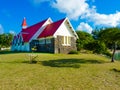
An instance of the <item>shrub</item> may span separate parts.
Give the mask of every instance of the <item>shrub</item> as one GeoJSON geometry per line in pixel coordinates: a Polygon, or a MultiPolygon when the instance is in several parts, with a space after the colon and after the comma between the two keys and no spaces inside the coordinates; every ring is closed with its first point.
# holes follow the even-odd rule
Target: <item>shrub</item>
{"type": "Polygon", "coordinates": [[[29,62],[30,64],[37,63],[36,58],[39,56],[36,55],[31,54],[27,55],[29,56],[29,62]]]}
{"type": "Polygon", "coordinates": [[[89,43],[90,42],[94,40],[91,34],[88,33],[83,31],[78,31],[76,32],[79,38],[78,38],[76,42],[77,50],[80,51],[82,49],[84,49],[84,45],[89,43]]]}
{"type": "Polygon", "coordinates": [[[101,54],[105,52],[106,52],[107,49],[104,43],[97,40],[92,42],[91,42],[85,45],[84,47],[85,49],[93,51],[93,53],[96,53],[101,54]]]}
{"type": "Polygon", "coordinates": [[[81,50],[80,53],[92,54],[93,52],[94,51],[88,50],[81,50]]]}
{"type": "Polygon", "coordinates": [[[107,56],[112,57],[112,54],[108,51],[107,51],[102,54],[105,54],[107,56]]]}
{"type": "Polygon", "coordinates": [[[73,50],[68,53],[69,54],[78,54],[78,51],[74,50],[73,50]]]}

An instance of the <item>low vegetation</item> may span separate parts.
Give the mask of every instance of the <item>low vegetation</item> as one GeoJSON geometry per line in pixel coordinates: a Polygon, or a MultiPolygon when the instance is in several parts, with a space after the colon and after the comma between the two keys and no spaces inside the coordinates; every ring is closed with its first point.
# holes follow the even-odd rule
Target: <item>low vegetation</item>
{"type": "Polygon", "coordinates": [[[115,63],[111,63],[109,58],[103,56],[92,54],[81,54],[83,53],[71,55],[69,54],[52,54],[34,53],[35,56],[39,56],[36,59],[37,62],[33,64],[30,64],[28,54],[32,54],[30,53],[9,53],[11,52],[4,54],[0,54],[0,90],[120,90],[120,63],[119,61],[115,61],[115,63]]]}
{"type": "Polygon", "coordinates": [[[92,34],[87,33],[82,31],[77,31],[78,37],[79,37],[77,41],[76,40],[77,46],[77,50],[79,51],[83,49],[89,50],[94,52],[92,53],[102,54],[107,55],[111,57],[111,62],[114,62],[115,58],[115,55],[116,51],[120,49],[120,28],[118,27],[112,27],[110,28],[106,28],[96,29],[92,31],[92,34]],[[111,49],[111,52],[109,52],[110,50],[108,49],[111,49]]]}
{"type": "Polygon", "coordinates": [[[70,54],[78,54],[78,51],[74,50],[73,50],[68,53],[70,54]]]}

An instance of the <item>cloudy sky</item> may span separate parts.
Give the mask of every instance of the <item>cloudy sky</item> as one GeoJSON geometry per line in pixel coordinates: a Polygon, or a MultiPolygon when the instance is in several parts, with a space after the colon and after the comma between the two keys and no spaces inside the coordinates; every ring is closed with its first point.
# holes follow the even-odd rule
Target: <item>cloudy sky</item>
{"type": "Polygon", "coordinates": [[[90,33],[93,30],[97,27],[113,27],[120,26],[120,0],[0,0],[0,33],[9,33],[7,32],[14,33],[19,33],[21,29],[21,24],[24,17],[26,17],[28,26],[29,26],[41,21],[50,17],[54,21],[56,21],[63,18],[68,17],[73,26],[75,30],[82,30],[90,33]]]}

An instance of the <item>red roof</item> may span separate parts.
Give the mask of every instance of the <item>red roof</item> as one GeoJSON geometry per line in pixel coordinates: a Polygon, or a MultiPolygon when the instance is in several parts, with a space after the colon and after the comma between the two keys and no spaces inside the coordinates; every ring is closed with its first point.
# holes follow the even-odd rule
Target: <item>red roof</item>
{"type": "Polygon", "coordinates": [[[56,22],[50,24],[46,26],[46,27],[43,31],[38,37],[39,38],[48,37],[49,36],[53,36],[54,34],[62,23],[65,19],[66,18],[62,19],[56,22]]]}
{"type": "Polygon", "coordinates": [[[41,22],[29,27],[25,29],[22,29],[21,34],[22,32],[23,41],[25,42],[29,42],[29,41],[33,36],[40,28],[47,20],[45,20],[41,22]]]}

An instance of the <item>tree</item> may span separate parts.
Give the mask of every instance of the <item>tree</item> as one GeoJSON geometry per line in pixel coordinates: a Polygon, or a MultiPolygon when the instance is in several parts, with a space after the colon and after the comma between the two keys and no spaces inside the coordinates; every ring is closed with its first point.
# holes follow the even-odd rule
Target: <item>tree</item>
{"type": "Polygon", "coordinates": [[[95,40],[97,40],[99,37],[99,33],[104,29],[102,28],[98,29],[97,27],[96,29],[92,31],[92,35],[95,40]]]}
{"type": "Polygon", "coordinates": [[[11,34],[0,34],[0,51],[2,47],[10,47],[12,41],[13,35],[11,34]]]}
{"type": "Polygon", "coordinates": [[[91,34],[90,34],[86,32],[80,31],[78,31],[76,32],[79,38],[77,41],[77,47],[78,51],[85,48],[84,46],[90,42],[94,40],[91,34]]]}
{"type": "Polygon", "coordinates": [[[109,44],[110,42],[113,47],[112,57],[111,62],[114,62],[114,57],[118,43],[120,40],[120,28],[116,27],[112,28],[106,28],[106,29],[101,31],[99,34],[99,39],[105,42],[107,46],[108,42],[109,44]]]}

